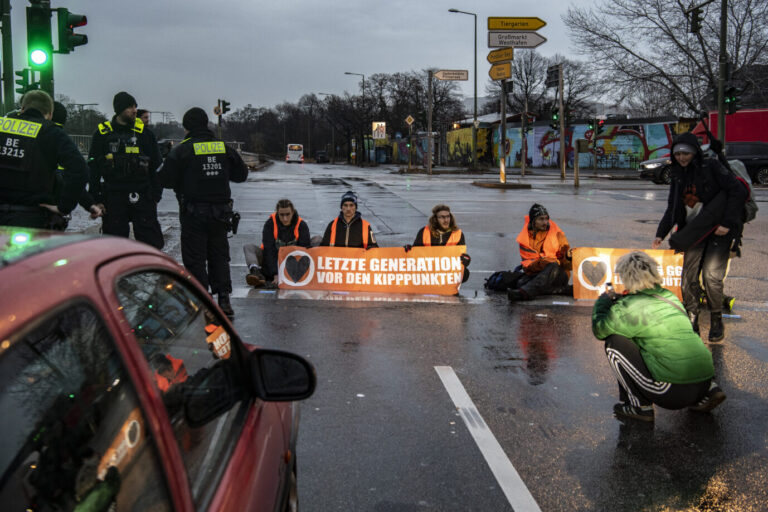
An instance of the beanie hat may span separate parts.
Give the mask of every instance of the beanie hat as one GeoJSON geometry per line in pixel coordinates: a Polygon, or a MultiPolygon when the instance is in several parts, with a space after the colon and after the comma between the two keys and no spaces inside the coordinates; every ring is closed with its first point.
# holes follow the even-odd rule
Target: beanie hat
{"type": "Polygon", "coordinates": [[[207,115],[203,109],[198,107],[193,107],[186,112],[183,117],[182,124],[185,129],[191,131],[198,129],[207,129],[209,120],[207,115]]]}
{"type": "Polygon", "coordinates": [[[357,207],[357,196],[354,192],[350,190],[343,194],[341,201],[341,203],[342,207],[345,202],[353,202],[357,207]]]}
{"type": "Polygon", "coordinates": [[[64,126],[67,120],[67,113],[66,108],[60,101],[55,101],[51,120],[53,123],[60,127],[64,126]]]}
{"type": "Polygon", "coordinates": [[[529,229],[533,229],[534,222],[536,218],[543,216],[549,216],[548,212],[544,206],[537,203],[534,203],[531,207],[528,214],[529,218],[529,229]]]}
{"type": "Polygon", "coordinates": [[[137,102],[133,96],[126,92],[122,91],[117,93],[114,97],[113,102],[113,107],[116,114],[120,114],[127,108],[137,105],[137,102]]]}

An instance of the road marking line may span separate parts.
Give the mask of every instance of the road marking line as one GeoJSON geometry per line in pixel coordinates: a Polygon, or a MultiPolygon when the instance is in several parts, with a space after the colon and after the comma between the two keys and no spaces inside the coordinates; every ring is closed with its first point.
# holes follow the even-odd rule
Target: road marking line
{"type": "Polygon", "coordinates": [[[474,439],[501,488],[515,512],[542,512],[495,437],[486,424],[452,368],[448,366],[436,366],[434,367],[449,395],[453,401],[470,433],[474,439]]]}

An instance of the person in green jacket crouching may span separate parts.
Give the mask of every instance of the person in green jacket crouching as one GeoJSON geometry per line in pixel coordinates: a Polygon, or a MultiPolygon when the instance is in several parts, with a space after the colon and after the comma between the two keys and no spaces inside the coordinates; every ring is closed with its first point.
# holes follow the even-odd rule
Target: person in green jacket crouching
{"type": "Polygon", "coordinates": [[[609,362],[617,377],[619,387],[620,403],[614,405],[614,415],[620,420],[630,419],[650,422],[654,421],[653,403],[665,409],[681,409],[685,407],[698,412],[709,412],[725,400],[726,395],[714,381],[714,367],[711,353],[694,331],[683,306],[672,292],[661,287],[662,280],[657,270],[658,263],[645,253],[637,251],[624,255],[617,261],[615,272],[621,279],[626,289],[624,296],[611,291],[604,292],[597,300],[592,311],[592,331],[597,338],[605,341],[605,349],[609,362]]]}

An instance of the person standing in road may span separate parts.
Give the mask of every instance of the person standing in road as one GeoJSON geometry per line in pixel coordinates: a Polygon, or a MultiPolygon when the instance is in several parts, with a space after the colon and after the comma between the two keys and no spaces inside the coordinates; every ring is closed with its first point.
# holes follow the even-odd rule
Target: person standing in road
{"type": "Polygon", "coordinates": [[[208,117],[203,109],[195,107],[188,110],[183,117],[186,139],[170,152],[159,174],[160,183],[166,188],[174,189],[179,200],[181,229],[181,248],[183,264],[205,289],[218,296],[218,304],[229,317],[235,316],[229,299],[232,289],[229,264],[230,259],[227,235],[232,209],[230,181],[239,183],[247,180],[248,170],[240,155],[215,137],[208,127],[208,117]]]}
{"type": "Polygon", "coordinates": [[[550,219],[548,212],[543,205],[534,203],[525,218],[524,225],[517,238],[523,270],[515,273],[515,278],[509,283],[508,298],[513,301],[530,300],[537,296],[555,294],[572,295],[574,289],[569,284],[572,253],[566,236],[556,223],[550,219]]]}
{"type": "Polygon", "coordinates": [[[704,284],[710,315],[709,341],[716,342],[724,339],[724,326],[722,320],[723,296],[723,283],[733,242],[740,234],[743,227],[742,216],[748,190],[715,158],[704,158],[696,136],[688,132],[676,137],[672,145],[672,166],[667,208],[657,228],[656,236],[650,247],[658,250],[663,240],[676,224],[678,230],[675,235],[697,241],[683,249],[684,255],[681,283],[683,301],[694,331],[699,334],[700,277],[704,284]],[[713,218],[713,226],[702,232],[688,233],[706,217],[713,218]],[[692,227],[686,230],[688,223],[692,227]]]}
{"type": "Polygon", "coordinates": [[[111,120],[100,124],[93,136],[89,156],[91,178],[89,190],[95,201],[105,207],[102,228],[104,234],[128,237],[132,223],[135,239],[161,249],[165,243],[157,216],[157,204],[162,196],[162,187],[158,184],[156,172],[161,162],[156,137],[136,116],[136,99],[126,92],[119,92],[114,96],[113,103],[115,114],[111,120]]]}
{"type": "Polygon", "coordinates": [[[291,246],[297,246],[307,248],[311,247],[310,233],[307,223],[300,217],[289,199],[280,199],[276,204],[275,213],[271,214],[264,225],[262,235],[262,244],[260,248],[254,244],[245,244],[243,248],[246,262],[249,272],[246,276],[246,282],[250,285],[256,287],[266,286],[270,288],[276,287],[278,283],[278,253],[280,247],[291,246]]]}
{"type": "Polygon", "coordinates": [[[352,191],[348,191],[342,196],[341,203],[341,211],[338,217],[329,223],[326,229],[320,245],[323,246],[353,247],[366,249],[378,247],[373,233],[368,222],[362,219],[360,214],[357,210],[357,195],[352,191]]]}
{"type": "MultiPolygon", "coordinates": [[[[408,245],[405,246],[406,251],[410,251],[411,247],[428,246],[466,246],[466,242],[462,230],[458,228],[456,221],[448,206],[444,204],[438,204],[432,208],[432,215],[429,219],[428,224],[417,232],[416,237],[412,246],[408,245]]],[[[468,280],[470,273],[468,269],[471,259],[469,255],[465,253],[460,256],[464,269],[462,283],[468,280]]]]}
{"type": "Polygon", "coordinates": [[[88,179],[88,169],[85,161],[71,138],[51,121],[54,107],[52,98],[43,90],[34,90],[23,95],[20,114],[0,118],[0,225],[36,228],[50,228],[52,215],[66,216],[75,207],[88,179]],[[60,187],[57,192],[57,166],[62,167],[60,187]]]}
{"type": "Polygon", "coordinates": [[[623,255],[617,262],[615,272],[621,279],[627,292],[623,296],[611,291],[604,292],[594,304],[592,315],[592,331],[597,338],[605,341],[605,350],[610,364],[618,379],[620,400],[614,407],[614,415],[621,420],[629,419],[650,422],[654,421],[653,403],[667,409],[680,409],[686,407],[699,412],[709,412],[725,400],[726,395],[715,382],[712,354],[693,330],[683,306],[672,292],[661,287],[662,280],[657,270],[658,263],[644,252],[636,251],[623,255]]]}

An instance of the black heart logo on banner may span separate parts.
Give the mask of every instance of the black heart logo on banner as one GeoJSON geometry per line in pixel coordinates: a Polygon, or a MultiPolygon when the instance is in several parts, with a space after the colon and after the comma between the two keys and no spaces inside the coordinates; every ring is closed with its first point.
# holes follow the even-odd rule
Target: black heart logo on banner
{"type": "Polygon", "coordinates": [[[607,267],[604,261],[595,262],[591,261],[584,261],[582,264],[582,273],[586,278],[589,283],[593,286],[599,285],[606,275],[607,267]]]}
{"type": "Polygon", "coordinates": [[[298,258],[290,257],[286,260],[285,268],[288,275],[294,283],[299,282],[306,273],[310,266],[310,258],[307,256],[302,256],[298,258]]]}

